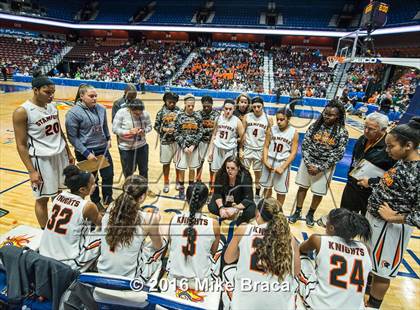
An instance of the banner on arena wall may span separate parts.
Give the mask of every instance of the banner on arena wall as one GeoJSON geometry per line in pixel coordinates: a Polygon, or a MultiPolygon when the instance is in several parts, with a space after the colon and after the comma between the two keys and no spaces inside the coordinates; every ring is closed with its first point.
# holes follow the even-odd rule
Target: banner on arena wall
{"type": "Polygon", "coordinates": [[[14,29],[0,28],[0,34],[7,35],[13,35],[31,37],[38,37],[39,35],[39,33],[38,32],[28,31],[18,29],[14,29]]]}
{"type": "Polygon", "coordinates": [[[212,45],[212,47],[217,48],[240,48],[245,49],[249,48],[249,43],[231,42],[213,42],[212,45]]]}

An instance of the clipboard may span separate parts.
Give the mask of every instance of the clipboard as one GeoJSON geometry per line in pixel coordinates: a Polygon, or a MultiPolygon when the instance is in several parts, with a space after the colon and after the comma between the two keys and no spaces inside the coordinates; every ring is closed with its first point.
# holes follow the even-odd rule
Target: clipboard
{"type": "Polygon", "coordinates": [[[107,159],[104,155],[98,155],[100,156],[96,156],[97,160],[85,160],[77,163],[78,168],[81,170],[89,172],[95,172],[101,169],[109,167],[110,165],[109,161],[107,159]]]}
{"type": "Polygon", "coordinates": [[[362,159],[356,166],[349,174],[349,175],[358,180],[359,180],[363,178],[371,178],[382,177],[386,171],[382,169],[373,164],[367,160],[366,159],[362,159]]]}

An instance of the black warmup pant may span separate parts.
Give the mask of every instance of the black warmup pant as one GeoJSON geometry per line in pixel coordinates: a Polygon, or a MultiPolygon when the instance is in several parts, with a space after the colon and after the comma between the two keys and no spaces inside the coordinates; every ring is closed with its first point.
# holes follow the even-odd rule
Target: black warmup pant
{"type": "Polygon", "coordinates": [[[139,169],[139,174],[147,179],[148,177],[148,164],[149,148],[148,144],[141,147],[134,150],[123,150],[119,149],[121,160],[122,167],[125,178],[129,177],[129,176],[133,175],[137,168],[139,169]]]}
{"type": "Polygon", "coordinates": [[[365,189],[358,186],[355,180],[349,180],[344,189],[342,196],[340,207],[345,208],[351,211],[358,213],[360,212],[363,216],[366,214],[368,199],[371,193],[370,189],[365,189]]]}

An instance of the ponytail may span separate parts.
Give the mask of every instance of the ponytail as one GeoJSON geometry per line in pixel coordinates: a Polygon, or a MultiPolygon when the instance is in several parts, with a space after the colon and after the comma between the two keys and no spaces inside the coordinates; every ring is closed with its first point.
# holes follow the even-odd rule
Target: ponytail
{"type": "Polygon", "coordinates": [[[138,211],[138,201],[140,197],[146,193],[148,188],[147,181],[143,176],[133,175],[127,178],[123,186],[123,193],[117,197],[110,211],[108,224],[106,230],[106,235],[105,239],[109,246],[111,251],[114,251],[116,247],[120,244],[123,246],[129,246],[133,239],[137,226],[141,224],[141,220],[138,211]]]}
{"type": "Polygon", "coordinates": [[[260,267],[262,270],[278,277],[279,282],[282,282],[287,276],[292,274],[293,249],[291,244],[292,236],[287,220],[281,211],[281,205],[275,198],[270,198],[266,199],[262,199],[258,204],[258,209],[263,218],[272,218],[267,221],[267,226],[264,233],[264,237],[259,240],[261,240],[257,245],[256,252],[260,267]]]}
{"type": "Polygon", "coordinates": [[[78,104],[76,103],[81,100],[81,96],[86,93],[88,89],[93,89],[94,87],[88,84],[83,83],[81,84],[80,84],[76,94],[76,96],[74,100],[74,104],[78,104]]]}
{"type": "Polygon", "coordinates": [[[371,228],[369,223],[367,219],[362,215],[348,210],[343,208],[331,210],[328,216],[330,224],[334,226],[335,235],[340,237],[344,239],[346,243],[351,243],[353,239],[357,236],[366,242],[370,240],[371,236],[371,228]]]}
{"type": "Polygon", "coordinates": [[[193,256],[195,251],[193,244],[196,237],[195,235],[196,233],[194,229],[195,217],[196,213],[200,211],[205,203],[207,202],[208,194],[209,192],[207,187],[204,183],[200,182],[195,183],[190,185],[187,189],[186,197],[189,204],[189,212],[187,234],[187,246],[182,250],[186,260],[188,256],[193,256]]]}

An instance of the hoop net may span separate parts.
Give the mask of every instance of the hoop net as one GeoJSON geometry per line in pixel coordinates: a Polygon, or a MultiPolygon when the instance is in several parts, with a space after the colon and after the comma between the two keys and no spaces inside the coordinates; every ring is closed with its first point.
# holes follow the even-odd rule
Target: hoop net
{"type": "Polygon", "coordinates": [[[347,57],[339,56],[328,56],[327,59],[328,65],[330,68],[334,68],[338,63],[344,63],[346,58],[347,57]]]}

